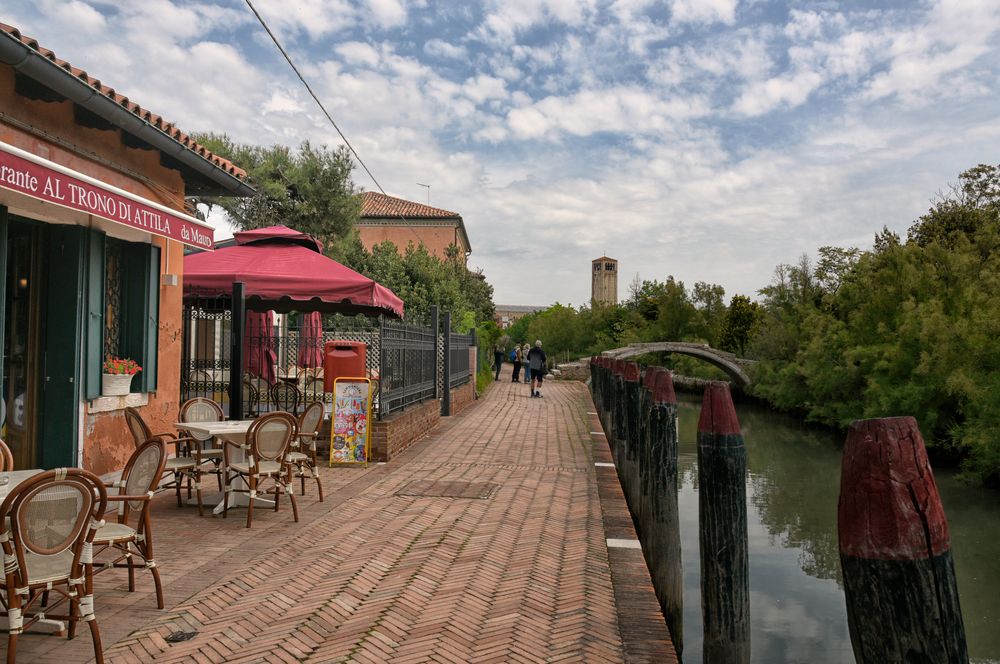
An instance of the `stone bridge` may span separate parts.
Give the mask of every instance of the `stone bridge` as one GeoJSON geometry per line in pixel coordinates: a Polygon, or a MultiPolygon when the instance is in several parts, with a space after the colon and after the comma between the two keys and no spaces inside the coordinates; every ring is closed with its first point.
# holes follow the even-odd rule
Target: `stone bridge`
{"type": "Polygon", "coordinates": [[[626,347],[605,351],[602,355],[620,359],[625,359],[645,354],[658,352],[683,354],[703,360],[723,370],[741,389],[746,387],[752,382],[747,371],[756,361],[740,358],[733,354],[713,348],[705,344],[682,342],[654,342],[650,343],[635,343],[626,347]]]}

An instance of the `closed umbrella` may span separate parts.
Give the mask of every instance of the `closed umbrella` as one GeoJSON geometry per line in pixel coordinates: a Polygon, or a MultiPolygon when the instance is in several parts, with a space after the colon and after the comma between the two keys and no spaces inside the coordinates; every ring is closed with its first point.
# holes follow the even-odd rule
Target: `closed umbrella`
{"type": "Polygon", "coordinates": [[[323,356],[323,342],[322,319],[320,312],[308,312],[301,315],[301,319],[298,343],[297,363],[300,368],[316,368],[322,366],[323,356]]]}
{"type": "Polygon", "coordinates": [[[274,385],[276,381],[275,365],[277,360],[277,356],[274,349],[273,328],[273,311],[264,312],[248,311],[246,317],[244,347],[245,367],[248,374],[264,379],[270,385],[274,385]]]}

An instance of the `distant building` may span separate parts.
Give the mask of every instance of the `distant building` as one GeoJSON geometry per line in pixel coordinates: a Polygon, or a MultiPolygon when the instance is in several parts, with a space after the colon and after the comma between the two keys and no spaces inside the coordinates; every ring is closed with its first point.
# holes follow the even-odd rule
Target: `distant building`
{"type": "Polygon", "coordinates": [[[618,302],[618,288],[617,284],[618,272],[618,260],[605,256],[592,260],[592,302],[612,305],[618,302]]]}
{"type": "Polygon", "coordinates": [[[500,329],[505,329],[511,326],[521,318],[529,314],[545,310],[548,307],[540,306],[512,305],[504,305],[498,304],[494,306],[495,312],[494,320],[500,329]]]}
{"type": "Polygon", "coordinates": [[[471,252],[471,246],[461,214],[374,192],[363,192],[362,196],[362,208],[356,225],[363,245],[370,251],[373,246],[387,240],[391,240],[402,254],[411,242],[416,246],[422,243],[431,254],[440,258],[446,258],[449,245],[457,247],[459,259],[464,263],[471,252]]]}

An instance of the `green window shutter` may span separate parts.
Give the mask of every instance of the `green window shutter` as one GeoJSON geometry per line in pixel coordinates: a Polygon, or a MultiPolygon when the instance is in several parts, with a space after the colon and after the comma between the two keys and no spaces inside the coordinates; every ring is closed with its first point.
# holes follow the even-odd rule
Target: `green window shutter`
{"type": "Polygon", "coordinates": [[[148,267],[147,277],[144,283],[146,291],[146,326],[144,344],[145,370],[141,373],[142,392],[155,392],[157,388],[159,311],[160,269],[160,247],[148,245],[147,263],[148,267]]]}
{"type": "Polygon", "coordinates": [[[105,315],[105,241],[106,237],[103,232],[91,230],[87,238],[87,261],[85,273],[86,283],[86,302],[84,372],[84,397],[89,400],[100,396],[101,390],[104,343],[105,315]]]}
{"type": "Polygon", "coordinates": [[[157,376],[160,251],[158,247],[142,243],[126,243],[123,252],[122,323],[121,349],[123,357],[134,359],[144,368],[131,387],[136,391],[147,392],[156,391],[157,376]]]}

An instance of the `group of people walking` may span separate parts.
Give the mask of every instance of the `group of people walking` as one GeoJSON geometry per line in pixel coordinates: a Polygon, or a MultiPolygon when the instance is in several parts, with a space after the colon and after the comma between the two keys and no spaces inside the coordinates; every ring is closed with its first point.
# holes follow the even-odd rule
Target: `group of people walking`
{"type": "MultiPolygon", "coordinates": [[[[512,382],[522,382],[520,377],[522,366],[524,370],[524,377],[523,382],[530,385],[530,396],[540,398],[541,394],[539,390],[547,370],[546,363],[547,358],[542,348],[541,340],[536,340],[533,348],[527,343],[520,345],[515,345],[508,358],[513,363],[512,382]]],[[[494,348],[495,370],[495,379],[499,380],[504,357],[504,349],[499,345],[494,348]]]]}

